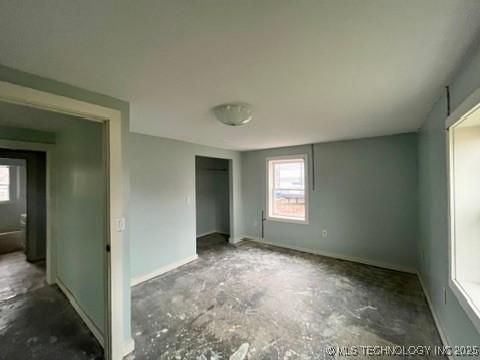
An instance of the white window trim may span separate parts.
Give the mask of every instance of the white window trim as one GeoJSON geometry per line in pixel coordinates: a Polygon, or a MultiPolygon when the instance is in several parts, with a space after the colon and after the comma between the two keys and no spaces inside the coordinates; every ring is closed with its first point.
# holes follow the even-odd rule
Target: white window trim
{"type": "Polygon", "coordinates": [[[266,220],[271,221],[288,223],[299,224],[309,224],[309,171],[308,156],[306,153],[298,154],[268,157],[267,156],[265,164],[266,172],[266,185],[265,189],[266,213],[266,220]],[[269,161],[276,160],[290,160],[294,159],[304,159],[305,202],[305,220],[286,217],[274,216],[270,216],[270,176],[269,161]]]}
{"type": "Polygon", "coordinates": [[[470,292],[466,290],[465,283],[457,279],[455,262],[456,260],[455,251],[456,247],[455,228],[455,198],[454,187],[455,183],[454,170],[454,136],[455,128],[471,115],[474,111],[480,111],[480,89],[478,89],[461,104],[457,108],[446,120],[445,125],[448,134],[446,139],[447,145],[448,197],[448,211],[449,239],[448,243],[449,257],[449,286],[467,315],[474,325],[476,329],[480,332],[480,304],[479,299],[473,299],[470,292]]]}

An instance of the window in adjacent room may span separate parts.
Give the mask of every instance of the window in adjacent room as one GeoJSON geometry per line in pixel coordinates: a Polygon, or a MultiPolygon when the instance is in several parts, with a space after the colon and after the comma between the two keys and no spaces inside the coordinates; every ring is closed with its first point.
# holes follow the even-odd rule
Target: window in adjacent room
{"type": "Polygon", "coordinates": [[[303,154],[299,155],[276,157],[267,159],[267,219],[273,220],[302,223],[308,223],[307,174],[307,156],[303,154]]]}
{"type": "Polygon", "coordinates": [[[0,202],[5,202],[10,201],[10,167],[8,166],[0,165],[0,202]]]}

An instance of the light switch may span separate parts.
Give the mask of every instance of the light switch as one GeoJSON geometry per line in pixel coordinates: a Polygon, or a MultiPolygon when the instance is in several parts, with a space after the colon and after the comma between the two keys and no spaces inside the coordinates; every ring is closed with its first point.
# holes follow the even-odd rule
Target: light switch
{"type": "Polygon", "coordinates": [[[125,218],[117,218],[116,221],[116,226],[117,232],[121,232],[125,230],[126,226],[126,222],[125,218]]]}

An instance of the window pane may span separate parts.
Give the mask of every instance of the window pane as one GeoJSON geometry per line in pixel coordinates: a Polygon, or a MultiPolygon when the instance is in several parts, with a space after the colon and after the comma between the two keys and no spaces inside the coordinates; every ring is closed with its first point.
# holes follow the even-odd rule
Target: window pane
{"type": "Polygon", "coordinates": [[[0,201],[9,201],[10,199],[10,188],[9,184],[10,180],[10,174],[9,170],[10,170],[8,166],[0,166],[0,201]]]}
{"type": "Polygon", "coordinates": [[[9,187],[4,185],[0,185],[0,201],[9,201],[9,187]]]}
{"type": "Polygon", "coordinates": [[[7,166],[0,166],[0,185],[9,185],[10,178],[9,171],[9,167],[7,166]]]}
{"type": "Polygon", "coordinates": [[[276,190],[274,194],[273,205],[273,215],[276,216],[303,219],[305,218],[305,199],[304,190],[276,190]]]}
{"type": "Polygon", "coordinates": [[[303,162],[295,161],[286,161],[282,162],[278,162],[274,163],[275,181],[275,188],[290,189],[304,189],[304,178],[303,174],[304,170],[303,168],[304,166],[303,162]]]}

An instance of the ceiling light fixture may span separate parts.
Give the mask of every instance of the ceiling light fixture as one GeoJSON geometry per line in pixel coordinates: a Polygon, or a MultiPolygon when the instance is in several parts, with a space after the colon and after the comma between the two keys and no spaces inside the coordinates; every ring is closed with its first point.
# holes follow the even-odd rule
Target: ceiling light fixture
{"type": "Polygon", "coordinates": [[[222,104],[214,107],[212,110],[218,120],[224,124],[231,126],[239,126],[244,125],[250,122],[252,118],[252,110],[250,105],[246,103],[229,103],[225,104],[222,104]]]}

